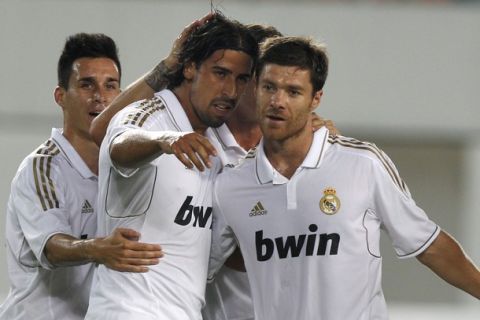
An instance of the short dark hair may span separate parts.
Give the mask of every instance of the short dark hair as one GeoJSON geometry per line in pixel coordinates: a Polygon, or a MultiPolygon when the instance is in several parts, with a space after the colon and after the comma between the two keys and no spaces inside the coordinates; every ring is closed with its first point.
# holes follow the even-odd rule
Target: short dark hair
{"type": "Polygon", "coordinates": [[[72,72],[72,68],[74,61],[80,58],[108,58],[114,61],[117,66],[120,78],[121,76],[121,65],[119,60],[117,47],[113,39],[104,34],[98,33],[78,33],[68,37],[65,44],[62,52],[58,61],[57,69],[58,85],[64,89],[68,89],[69,81],[72,72]]]}
{"type": "Polygon", "coordinates": [[[249,31],[253,37],[257,42],[259,44],[265,41],[266,39],[274,37],[279,37],[284,35],[274,27],[269,25],[259,24],[247,24],[246,26],[249,31]]]}
{"type": "Polygon", "coordinates": [[[301,37],[274,37],[266,40],[260,48],[260,56],[257,65],[256,74],[257,80],[265,65],[270,63],[285,66],[296,66],[302,69],[310,71],[311,81],[314,93],[322,89],[325,83],[328,73],[328,57],[326,51],[326,47],[322,44],[315,43],[312,39],[301,37]]]}
{"type": "Polygon", "coordinates": [[[251,57],[255,65],[258,55],[258,44],[245,26],[237,21],[228,19],[221,14],[217,12],[212,18],[192,33],[186,40],[178,57],[179,63],[177,67],[166,75],[169,81],[169,90],[178,86],[184,81],[183,70],[187,63],[195,63],[197,68],[217,50],[227,49],[241,51],[245,53],[251,57]]]}

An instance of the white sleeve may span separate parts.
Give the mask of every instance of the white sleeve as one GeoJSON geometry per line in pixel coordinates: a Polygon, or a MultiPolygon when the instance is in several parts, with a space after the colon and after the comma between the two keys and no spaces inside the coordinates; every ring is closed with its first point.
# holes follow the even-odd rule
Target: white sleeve
{"type": "Polygon", "coordinates": [[[104,141],[106,144],[106,151],[108,160],[112,168],[121,175],[126,178],[133,176],[138,170],[138,168],[126,168],[115,165],[110,157],[110,149],[114,140],[126,131],[142,129],[147,130],[152,124],[152,118],[149,113],[142,109],[142,103],[145,103],[149,100],[142,100],[133,103],[118,112],[111,120],[107,129],[104,141]],[[140,121],[145,117],[146,121],[140,121]]]}
{"type": "Polygon", "coordinates": [[[210,255],[208,273],[208,281],[212,281],[218,271],[227,259],[234,251],[237,246],[236,239],[232,230],[228,224],[221,208],[221,203],[218,199],[216,189],[218,183],[215,183],[213,194],[213,212],[212,233],[212,237],[210,255]]]}
{"type": "Polygon", "coordinates": [[[372,170],[373,206],[374,214],[379,217],[383,227],[391,239],[395,250],[399,258],[404,258],[413,257],[424,251],[433,241],[439,233],[440,229],[435,223],[430,220],[422,209],[418,207],[412,198],[406,185],[401,178],[396,168],[388,157],[383,153],[383,161],[373,162],[372,170]]]}
{"type": "Polygon", "coordinates": [[[65,185],[62,180],[59,170],[54,161],[51,163],[49,174],[41,172],[35,179],[32,168],[34,164],[31,160],[21,171],[17,177],[12,183],[11,197],[9,201],[9,208],[17,218],[22,232],[28,245],[23,245],[16,249],[17,256],[21,263],[28,266],[39,265],[44,268],[49,269],[53,268],[44,254],[44,249],[47,242],[53,235],[61,233],[73,236],[69,220],[69,215],[68,210],[73,209],[65,207],[65,185]]]}

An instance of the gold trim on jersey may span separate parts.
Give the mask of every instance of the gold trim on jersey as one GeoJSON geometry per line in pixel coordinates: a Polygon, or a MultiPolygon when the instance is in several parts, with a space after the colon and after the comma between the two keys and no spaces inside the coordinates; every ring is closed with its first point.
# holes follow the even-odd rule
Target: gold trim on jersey
{"type": "Polygon", "coordinates": [[[139,127],[142,127],[147,119],[156,112],[160,111],[165,109],[165,105],[162,100],[155,96],[151,99],[145,100],[139,104],[136,108],[137,110],[133,112],[126,115],[126,118],[123,123],[124,125],[128,124],[135,125],[139,127]]]}
{"type": "Polygon", "coordinates": [[[247,152],[246,156],[245,154],[245,159],[249,159],[257,157],[256,156],[257,146],[256,146],[252,148],[247,152]]]}
{"type": "Polygon", "coordinates": [[[398,173],[398,172],[388,159],[382,150],[372,143],[360,141],[355,139],[341,136],[329,136],[328,142],[332,144],[338,143],[340,145],[356,149],[360,149],[369,151],[373,153],[381,162],[395,184],[407,195],[409,195],[409,192],[407,186],[398,173]]]}
{"type": "Polygon", "coordinates": [[[33,173],[37,195],[44,211],[55,208],[59,208],[59,202],[56,196],[55,187],[51,178],[51,164],[54,156],[56,156],[60,151],[50,138],[46,143],[37,149],[36,154],[33,159],[33,173]]]}

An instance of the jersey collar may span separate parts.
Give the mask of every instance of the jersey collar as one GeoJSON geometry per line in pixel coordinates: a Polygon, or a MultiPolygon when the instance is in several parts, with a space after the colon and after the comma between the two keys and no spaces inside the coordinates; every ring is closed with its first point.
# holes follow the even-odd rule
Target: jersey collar
{"type": "MultiPolygon", "coordinates": [[[[321,164],[324,155],[328,147],[328,129],[322,127],[314,133],[313,142],[303,162],[297,170],[294,176],[303,168],[318,168],[321,164]]],[[[279,173],[271,164],[265,154],[263,146],[263,137],[257,149],[256,162],[256,172],[259,183],[262,184],[270,183],[277,184],[283,184],[288,182],[289,180],[279,173]]]]}
{"type": "Polygon", "coordinates": [[[87,165],[80,156],[67,139],[62,135],[63,129],[53,128],[51,134],[52,138],[59,148],[64,155],[67,160],[74,169],[78,171],[81,176],[85,179],[89,179],[97,176],[89,169],[87,165]]]}
{"type": "Polygon", "coordinates": [[[164,100],[166,108],[173,121],[177,127],[181,132],[188,132],[193,131],[191,124],[183,108],[175,95],[171,90],[165,89],[160,92],[159,98],[164,100]]]}
{"type": "Polygon", "coordinates": [[[228,148],[238,148],[242,149],[237,142],[234,137],[232,133],[225,123],[219,127],[215,128],[208,128],[207,131],[211,130],[213,134],[214,134],[224,150],[228,148]]]}

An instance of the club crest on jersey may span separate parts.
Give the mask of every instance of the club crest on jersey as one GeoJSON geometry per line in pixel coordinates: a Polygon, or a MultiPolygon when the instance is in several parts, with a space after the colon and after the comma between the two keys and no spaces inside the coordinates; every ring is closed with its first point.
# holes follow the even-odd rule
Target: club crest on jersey
{"type": "Polygon", "coordinates": [[[320,200],[319,207],[320,205],[320,210],[324,213],[328,215],[332,215],[336,214],[339,210],[341,205],[339,198],[336,195],[336,191],[334,188],[328,187],[323,191],[324,195],[320,200]]]}

